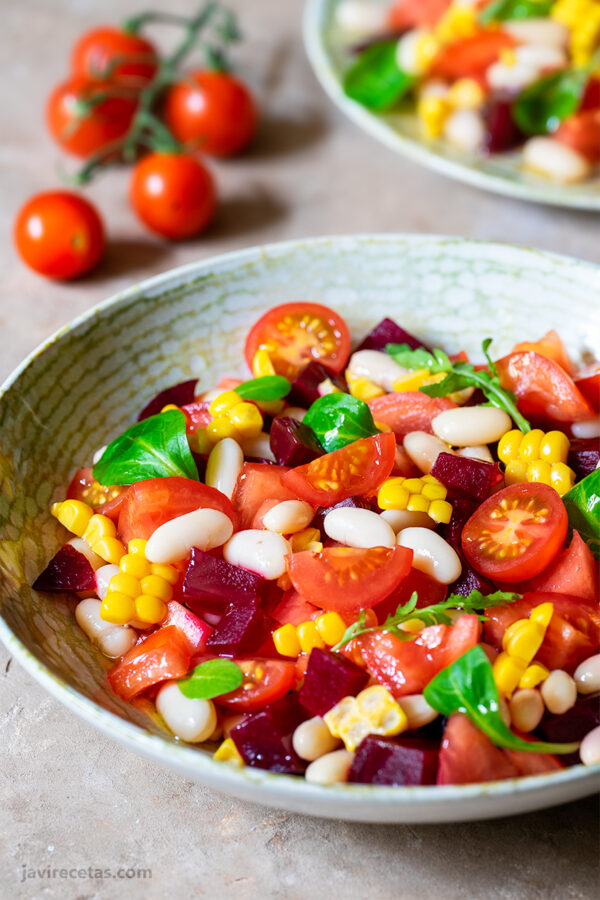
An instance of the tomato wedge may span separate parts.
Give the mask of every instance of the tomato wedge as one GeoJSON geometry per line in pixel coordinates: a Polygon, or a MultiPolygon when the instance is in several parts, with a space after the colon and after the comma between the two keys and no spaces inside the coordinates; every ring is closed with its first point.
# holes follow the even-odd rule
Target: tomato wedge
{"type": "Polygon", "coordinates": [[[114,668],[109,671],[107,676],[113,692],[124,700],[128,701],[138,694],[150,687],[166,680],[182,678],[187,673],[192,655],[188,639],[178,627],[171,625],[159,629],[136,645],[128,652],[114,668]]]}
{"type": "Polygon", "coordinates": [[[329,507],[351,496],[368,496],[374,494],[377,489],[390,474],[394,465],[396,444],[394,436],[389,432],[357,440],[340,449],[321,456],[307,464],[288,470],[281,478],[282,484],[300,498],[316,506],[329,507]]]}
{"type": "Polygon", "coordinates": [[[449,7],[451,0],[396,0],[387,13],[387,21],[390,29],[403,31],[420,26],[434,26],[449,7]]]}
{"type": "Polygon", "coordinates": [[[245,346],[245,357],[250,369],[256,352],[260,349],[267,350],[277,373],[293,380],[308,363],[317,360],[333,372],[338,373],[345,367],[350,351],[350,332],[343,318],[326,306],[313,303],[289,303],[275,307],[261,317],[248,334],[245,346]]]}
{"type": "Polygon", "coordinates": [[[252,712],[260,709],[284,697],[294,686],[296,679],[296,667],[294,662],[265,659],[235,661],[244,674],[244,680],[241,686],[232,692],[219,696],[216,701],[221,706],[242,712],[252,712]]]}
{"type": "Polygon", "coordinates": [[[587,601],[598,602],[598,566],[590,549],[580,536],[577,531],[573,531],[573,536],[569,547],[561,551],[548,568],[535,578],[521,586],[521,590],[549,592],[579,597],[587,601]]]}
{"type": "Polygon", "coordinates": [[[456,404],[447,398],[432,398],[419,391],[405,391],[396,393],[391,393],[372,400],[369,404],[374,420],[391,428],[397,438],[402,438],[408,433],[415,431],[423,431],[432,434],[431,422],[439,413],[445,410],[455,408],[456,404]]]}
{"type": "Polygon", "coordinates": [[[577,371],[574,376],[576,386],[591,405],[596,412],[600,412],[600,364],[594,363],[577,371]]]}
{"type": "Polygon", "coordinates": [[[413,555],[411,551],[399,546],[391,548],[377,547],[366,549],[339,547],[326,548],[320,553],[305,551],[291,554],[288,558],[288,572],[294,588],[303,598],[319,608],[340,613],[351,612],[372,608],[391,593],[409,573],[413,555]]]}
{"type": "Polygon", "coordinates": [[[492,579],[513,583],[535,577],[547,568],[557,555],[566,537],[568,523],[566,510],[558,493],[550,486],[539,483],[520,483],[504,488],[484,501],[467,521],[463,529],[461,539],[463,551],[469,563],[475,570],[492,579]]]}
{"type": "Polygon", "coordinates": [[[546,357],[555,362],[570,375],[573,373],[574,367],[566,349],[558,333],[554,330],[549,330],[540,340],[533,342],[520,342],[514,346],[512,353],[532,351],[546,357]]]}
{"type": "Polygon", "coordinates": [[[568,146],[585,157],[593,164],[600,162],[600,109],[590,109],[576,113],[561,123],[553,135],[555,139],[568,146]]]}
{"type": "Polygon", "coordinates": [[[496,363],[502,387],[511,391],[517,395],[519,410],[525,415],[552,421],[571,422],[593,417],[593,409],[575,384],[573,380],[556,362],[536,352],[527,351],[508,354],[496,363]]]}
{"type": "MultiPolygon", "coordinates": [[[[234,508],[239,514],[242,529],[257,527],[252,524],[260,509],[267,500],[281,502],[285,500],[297,499],[296,494],[288,487],[282,484],[282,476],[290,471],[287,467],[260,463],[244,463],[232,500],[234,508]]],[[[267,511],[266,505],[263,514],[267,511]]]]}
{"type": "Polygon", "coordinates": [[[485,81],[486,70],[498,60],[503,49],[514,46],[516,40],[506,32],[499,30],[486,30],[469,37],[460,39],[444,46],[434,60],[431,70],[432,76],[452,81],[466,77],[485,81]]]}
{"type": "Polygon", "coordinates": [[[101,485],[93,476],[91,466],[78,469],[70,484],[66,495],[67,499],[81,500],[94,508],[94,512],[103,514],[117,521],[120,508],[128,488],[124,486],[109,486],[101,485]]]}

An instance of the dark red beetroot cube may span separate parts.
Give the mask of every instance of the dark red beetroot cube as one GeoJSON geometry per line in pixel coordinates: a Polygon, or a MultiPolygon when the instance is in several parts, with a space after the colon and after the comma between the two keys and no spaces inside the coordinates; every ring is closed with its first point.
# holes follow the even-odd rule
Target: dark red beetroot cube
{"type": "Polygon", "coordinates": [[[304,681],[299,693],[299,700],[303,707],[313,715],[323,715],[345,696],[355,696],[364,688],[369,678],[368,673],[344,657],[326,650],[315,648],[310,653],[304,681]]]}
{"type": "Polygon", "coordinates": [[[431,471],[432,475],[440,481],[447,489],[450,498],[466,499],[481,502],[487,498],[504,484],[504,477],[498,465],[442,452],[438,456],[431,471]]]}
{"type": "Polygon", "coordinates": [[[255,714],[247,716],[242,722],[232,729],[230,735],[246,765],[281,773],[301,774],[307,765],[297,756],[292,747],[292,733],[307,716],[298,703],[297,695],[291,694],[255,714]]]}
{"type": "Polygon", "coordinates": [[[160,413],[164,406],[171,404],[180,407],[193,402],[197,379],[192,379],[172,386],[162,391],[149,402],[143,409],[138,416],[138,422],[153,415],[160,413]]]}
{"type": "Polygon", "coordinates": [[[591,438],[589,439],[573,439],[571,442],[568,457],[568,464],[575,472],[578,480],[586,476],[596,469],[600,461],[600,438],[591,438]]]}
{"type": "MultiPolygon", "coordinates": [[[[539,727],[538,731],[542,739],[552,742],[564,743],[574,741],[581,741],[589,731],[600,725],[600,692],[587,695],[578,695],[576,703],[571,709],[561,715],[545,714],[539,727]]],[[[560,756],[561,762],[565,765],[575,765],[581,762],[579,752],[560,756]]]]}
{"type": "Polygon", "coordinates": [[[492,593],[496,590],[496,586],[489,580],[475,571],[466,560],[462,554],[458,554],[461,556],[462,568],[461,576],[452,584],[448,586],[448,594],[458,594],[462,596],[469,596],[475,589],[484,595],[492,593]]]}
{"type": "Polygon", "coordinates": [[[320,363],[313,361],[308,364],[298,375],[292,383],[291,390],[285,401],[292,406],[297,406],[308,409],[320,395],[318,389],[320,384],[328,379],[343,392],[347,390],[345,379],[340,375],[333,373],[320,363]]]}
{"type": "Polygon", "coordinates": [[[250,600],[245,600],[231,603],[209,637],[206,642],[206,648],[216,653],[233,654],[237,656],[256,652],[268,637],[268,628],[265,614],[256,601],[250,600]]]}
{"type": "Polygon", "coordinates": [[[270,433],[270,447],[278,464],[292,467],[296,467],[310,462],[324,453],[312,429],[295,419],[288,417],[276,417],[272,423],[270,433]]]}
{"type": "Polygon", "coordinates": [[[190,561],[183,581],[183,594],[186,605],[200,614],[205,611],[223,612],[227,604],[236,603],[245,604],[254,603],[258,605],[262,599],[265,588],[265,580],[255,573],[231,564],[197,548],[192,548],[190,561]]]}
{"type": "Polygon", "coordinates": [[[406,331],[395,322],[389,318],[385,318],[368,334],[356,350],[362,350],[369,349],[381,351],[385,351],[386,345],[391,343],[396,344],[407,344],[413,349],[424,347],[428,349],[424,343],[406,331]]]}
{"type": "Polygon", "coordinates": [[[94,571],[86,556],[71,545],[67,544],[59,550],[33,584],[33,589],[43,591],[96,591],[96,580],[94,571]]]}
{"type": "Polygon", "coordinates": [[[414,785],[430,785],[436,783],[438,764],[439,744],[433,741],[416,738],[387,738],[369,734],[358,746],[350,771],[349,781],[356,783],[409,786],[414,785]]]}
{"type": "Polygon", "coordinates": [[[450,523],[442,525],[439,530],[441,535],[457,552],[462,553],[461,539],[462,531],[466,522],[474,512],[478,505],[475,501],[457,499],[452,501],[453,511],[450,523]]]}
{"type": "Polygon", "coordinates": [[[344,507],[359,508],[373,510],[373,505],[370,501],[363,497],[349,497],[330,507],[322,507],[318,509],[312,521],[311,526],[317,528],[322,531],[323,527],[324,518],[331,510],[344,507]]]}
{"type": "Polygon", "coordinates": [[[524,136],[515,122],[512,113],[512,100],[506,99],[496,99],[489,104],[484,112],[484,117],[486,128],[486,134],[483,148],[490,153],[497,153],[509,151],[520,145],[524,140],[524,136]]]}

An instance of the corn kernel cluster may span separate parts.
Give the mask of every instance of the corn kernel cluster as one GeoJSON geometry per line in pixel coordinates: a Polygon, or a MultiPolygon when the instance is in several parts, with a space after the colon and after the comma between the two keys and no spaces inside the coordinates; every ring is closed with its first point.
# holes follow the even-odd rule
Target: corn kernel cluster
{"type": "Polygon", "coordinates": [[[346,624],[337,612],[327,612],[315,619],[303,622],[296,626],[289,624],[284,625],[273,632],[273,639],[277,652],[283,656],[296,657],[303,653],[309,653],[314,647],[321,648],[334,646],[341,640],[346,630],[346,624]]]}
{"type": "Polygon", "coordinates": [[[255,404],[244,400],[234,391],[224,391],[213,400],[208,408],[213,418],[211,422],[206,426],[206,433],[209,440],[214,443],[226,437],[232,438],[239,441],[255,437],[262,432],[263,420],[260,410],[255,404]]]}
{"type": "Polygon", "coordinates": [[[408,724],[406,715],[400,706],[384,686],[374,685],[360,692],[356,697],[346,696],[324,715],[324,720],[332,736],[342,739],[347,750],[353,752],[367,735],[374,734],[390,736],[398,734],[406,729],[408,724]]]}
{"type": "MultiPolygon", "coordinates": [[[[453,111],[461,109],[475,110],[480,108],[484,103],[485,95],[483,90],[476,80],[468,78],[463,78],[456,81],[444,95],[428,93],[424,91],[418,101],[416,111],[423,131],[426,136],[433,139],[441,136],[447,119],[453,111]]],[[[412,388],[403,388],[407,390],[412,388]]]]}
{"type": "Polygon", "coordinates": [[[77,536],[81,538],[90,546],[91,550],[108,563],[117,564],[125,552],[124,545],[116,538],[116,527],[113,521],[106,516],[99,514],[94,514],[93,508],[86,503],[79,500],[70,499],[55,503],[51,506],[51,513],[65,527],[77,536]]]}
{"type": "Polygon", "coordinates": [[[299,552],[307,550],[315,552],[320,552],[324,549],[321,540],[321,535],[319,529],[312,527],[307,527],[289,536],[288,540],[290,541],[292,552],[299,552]]]}
{"type": "Polygon", "coordinates": [[[470,37],[476,34],[478,30],[477,9],[473,4],[464,3],[459,1],[452,3],[438,21],[435,28],[435,35],[441,43],[451,43],[456,40],[470,37]]]}
{"type": "Polygon", "coordinates": [[[213,759],[233,764],[239,767],[243,767],[244,763],[243,759],[239,753],[235,744],[231,738],[226,738],[217,749],[213,755],[213,759]]]}
{"type": "Polygon", "coordinates": [[[544,483],[554,487],[561,496],[572,488],[575,480],[575,473],[566,463],[570,442],[566,435],[560,431],[552,431],[545,433],[537,428],[525,434],[515,429],[506,433],[501,439],[498,446],[498,457],[505,465],[505,480],[507,485],[524,482],[544,483]]]}
{"type": "Polygon", "coordinates": [[[349,369],[345,371],[345,376],[348,386],[349,393],[354,397],[365,402],[372,400],[384,395],[386,392],[383,388],[363,376],[354,375],[349,369]]]}
{"type": "Polygon", "coordinates": [[[119,560],[119,571],[111,578],[100,612],[101,618],[115,624],[123,625],[133,621],[149,625],[157,624],[163,620],[167,611],[166,603],[173,597],[173,586],[179,577],[175,566],[149,563],[145,555],[146,540],[134,539],[128,542],[128,551],[119,560]]]}
{"type": "Polygon", "coordinates": [[[386,480],[379,490],[377,500],[380,509],[396,509],[427,513],[435,522],[447,524],[450,520],[453,512],[452,505],[446,500],[447,490],[433,475],[426,475],[416,478],[394,477],[386,480]]]}
{"type": "Polygon", "coordinates": [[[543,641],[553,613],[553,603],[542,603],[533,609],[528,618],[519,619],[506,629],[502,643],[503,650],[493,663],[494,678],[499,691],[503,696],[510,697],[516,688],[534,687],[546,678],[550,672],[539,663],[531,664],[543,641]]]}
{"type": "Polygon", "coordinates": [[[588,63],[600,40],[600,2],[596,0],[556,0],[550,13],[552,18],[564,25],[570,30],[570,52],[573,63],[578,66],[582,66],[588,63]]]}

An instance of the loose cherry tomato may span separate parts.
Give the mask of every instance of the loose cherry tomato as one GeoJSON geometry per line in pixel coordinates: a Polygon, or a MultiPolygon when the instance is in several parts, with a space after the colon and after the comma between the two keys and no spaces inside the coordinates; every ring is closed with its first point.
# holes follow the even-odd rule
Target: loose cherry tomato
{"type": "Polygon", "coordinates": [[[484,82],[487,69],[498,60],[503,49],[514,46],[516,40],[506,32],[499,30],[484,30],[470,37],[459,39],[444,46],[435,58],[431,70],[431,76],[453,81],[462,78],[472,78],[484,82]]]}
{"type": "Polygon", "coordinates": [[[451,0],[396,0],[387,13],[388,23],[391,29],[403,31],[422,26],[433,27],[449,7],[451,0]]]}
{"type": "Polygon", "coordinates": [[[296,680],[295,663],[268,659],[258,659],[254,660],[235,660],[244,675],[244,680],[241,686],[232,692],[219,696],[216,702],[224,707],[242,712],[252,712],[260,709],[284,697],[293,687],[296,680]]]}
{"type": "Polygon", "coordinates": [[[532,351],[546,357],[555,362],[570,375],[573,375],[574,368],[567,351],[558,333],[554,330],[549,330],[539,341],[533,342],[520,342],[514,346],[512,353],[532,351]]]}
{"type": "Polygon", "coordinates": [[[341,613],[371,608],[388,596],[410,572],[413,552],[399,546],[391,548],[377,547],[366,549],[339,547],[326,548],[320,553],[305,551],[291,554],[288,558],[288,572],[294,588],[306,600],[320,608],[341,613]]]}
{"type": "Polygon", "coordinates": [[[523,415],[550,421],[571,422],[590,418],[594,415],[591,406],[575,385],[572,378],[554,361],[534,351],[512,353],[499,360],[496,364],[502,386],[516,394],[519,408],[523,415]]]}
{"type": "Polygon", "coordinates": [[[257,121],[257,112],[252,98],[244,83],[225,72],[211,71],[193,71],[187,76],[186,80],[174,85],[166,96],[163,115],[167,125],[177,140],[210,155],[223,156],[235,155],[245,148],[255,133],[257,121]]]}
{"type": "Polygon", "coordinates": [[[119,511],[128,488],[120,485],[110,486],[101,485],[93,476],[91,467],[79,468],[69,486],[66,495],[67,499],[74,499],[83,501],[93,507],[95,513],[100,513],[118,521],[119,511]]]}
{"type": "Polygon", "coordinates": [[[151,153],[140,161],[134,168],[130,185],[130,203],[141,220],[150,229],[170,239],[177,240],[190,237],[204,230],[213,219],[216,207],[216,197],[213,179],[206,167],[194,157],[184,154],[151,153]]]}
{"type": "Polygon", "coordinates": [[[123,96],[119,94],[119,89],[107,82],[95,82],[79,77],[75,77],[55,88],[48,101],[46,112],[47,125],[52,136],[65,151],[79,157],[87,157],[123,138],[130,128],[137,106],[137,98],[133,96],[123,96]],[[88,102],[94,104],[86,113],[80,113],[80,105],[88,102]],[[106,94],[111,95],[101,99],[97,99],[106,94]]]}
{"type": "Polygon", "coordinates": [[[19,210],[14,227],[14,240],[18,251],[24,262],[37,272],[51,278],[65,280],[74,278],[94,268],[100,260],[104,251],[104,233],[101,219],[92,204],[78,195],[65,191],[54,191],[35,195],[19,210]]]}
{"type": "Polygon", "coordinates": [[[600,364],[594,363],[577,371],[574,376],[576,386],[578,389],[589,402],[596,412],[600,412],[600,364]]]}
{"type": "Polygon", "coordinates": [[[423,431],[432,434],[431,421],[441,412],[448,409],[456,408],[456,404],[447,398],[432,398],[419,391],[403,391],[396,393],[390,393],[370,401],[369,405],[375,422],[379,422],[391,428],[397,438],[402,438],[408,433],[414,431],[423,431]]]}
{"type": "Polygon", "coordinates": [[[232,500],[234,508],[239,514],[242,529],[250,528],[255,517],[266,499],[280,501],[298,499],[293,490],[282,484],[281,477],[290,470],[286,467],[259,463],[244,463],[232,500]]]}
{"type": "Polygon", "coordinates": [[[155,47],[147,40],[139,36],[113,27],[108,26],[96,28],[85,33],[74,46],[71,57],[71,71],[73,75],[92,80],[108,81],[142,87],[154,78],[158,64],[158,57],[155,47]]]}
{"type": "Polygon", "coordinates": [[[553,135],[555,139],[570,147],[588,159],[593,164],[600,163],[600,109],[591,109],[576,113],[561,123],[553,135]]]}
{"type": "Polygon", "coordinates": [[[332,506],[349,496],[368,496],[374,494],[377,489],[390,474],[394,464],[396,443],[394,436],[389,432],[357,440],[340,449],[324,455],[307,464],[289,470],[282,475],[281,481],[284,486],[294,492],[295,496],[315,505],[325,507],[332,506]]]}
{"type": "Polygon", "coordinates": [[[345,321],[333,310],[319,304],[298,302],[280,305],[270,310],[259,319],[248,334],[245,346],[245,357],[250,369],[256,352],[260,349],[266,349],[277,372],[292,380],[310,361],[318,361],[335,373],[340,372],[346,364],[350,350],[350,333],[345,321]]]}
{"type": "Polygon", "coordinates": [[[560,551],[558,555],[548,568],[535,578],[521,585],[521,591],[534,591],[549,592],[574,596],[590,602],[598,602],[598,566],[590,549],[575,530],[569,547],[560,551]]]}
{"type": "Polygon", "coordinates": [[[192,655],[188,639],[177,627],[171,625],[159,629],[144,639],[125,654],[117,665],[108,672],[108,679],[114,693],[127,702],[135,696],[150,687],[166,680],[183,678],[187,673],[192,655]]]}
{"type": "Polygon", "coordinates": [[[540,483],[520,483],[504,488],[484,501],[467,521],[462,532],[462,548],[467,560],[475,570],[492,579],[513,583],[532,578],[544,571],[556,557],[566,537],[568,523],[566,510],[558,493],[550,486],[540,483]]]}

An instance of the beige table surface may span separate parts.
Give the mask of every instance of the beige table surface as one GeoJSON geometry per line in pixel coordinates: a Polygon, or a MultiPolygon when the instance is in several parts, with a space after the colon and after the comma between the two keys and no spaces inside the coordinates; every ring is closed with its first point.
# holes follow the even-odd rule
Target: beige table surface
{"type": "MultiPolygon", "coordinates": [[[[593,898],[598,890],[598,807],[594,798],[543,812],[498,821],[447,826],[370,826],[306,818],[231,800],[182,779],[112,743],[50,698],[1,648],[0,653],[0,898],[120,898],[125,896],[235,898],[374,898],[512,900],[593,898]],[[22,878],[25,869],[151,868],[153,877],[144,881],[89,878],[22,878]]],[[[43,102],[51,86],[64,75],[69,46],[83,29],[147,7],[143,0],[0,0],[0,57],[2,64],[0,115],[0,255],[2,276],[0,377],[4,377],[40,341],[76,315],[129,283],[179,264],[262,242],[312,235],[365,231],[434,232],[519,242],[600,261],[598,217],[529,205],[489,195],[434,175],[380,147],[332,109],[308,67],[300,39],[301,0],[236,0],[247,38],[238,60],[261,98],[265,118],[256,147],[243,159],[214,166],[223,200],[217,220],[207,236],[175,247],[160,243],[142,229],[127,206],[125,172],[112,172],[89,191],[105,216],[112,241],[105,262],[91,279],[71,285],[51,285],[24,268],[15,256],[9,240],[12,218],[20,203],[32,193],[57,185],[57,154],[42,125],[43,102]]],[[[191,11],[194,2],[170,2],[163,7],[191,11]]]]}

